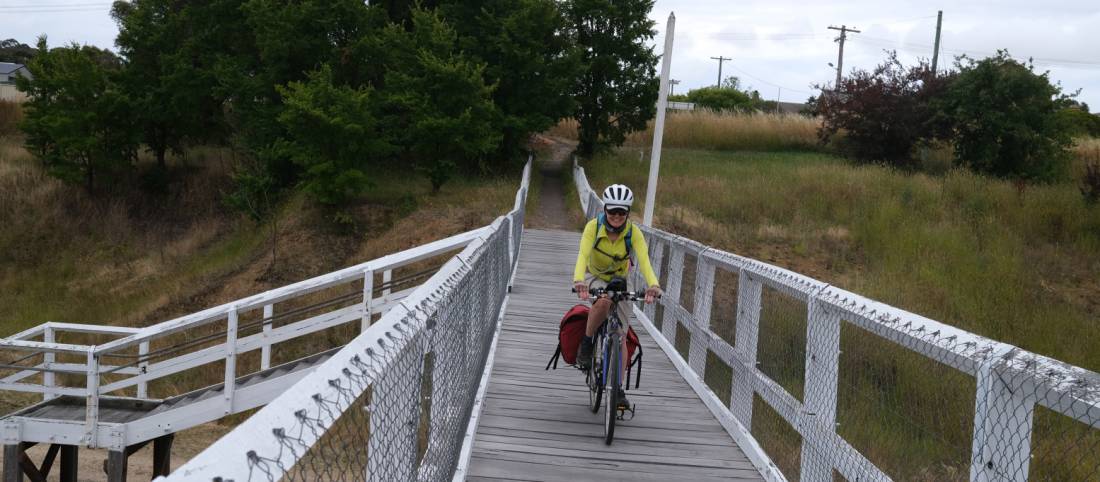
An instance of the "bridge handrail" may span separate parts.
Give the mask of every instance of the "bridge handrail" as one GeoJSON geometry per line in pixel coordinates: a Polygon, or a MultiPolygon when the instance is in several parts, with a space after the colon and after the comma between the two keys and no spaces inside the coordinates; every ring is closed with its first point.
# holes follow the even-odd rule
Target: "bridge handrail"
{"type": "Polygon", "coordinates": [[[279,480],[284,477],[294,481],[303,470],[372,480],[447,479],[454,471],[477,385],[501,310],[508,280],[518,257],[531,165],[529,159],[513,210],[479,231],[479,235],[406,298],[310,374],[171,475],[168,480],[279,480]],[[420,386],[430,376],[432,393],[426,445],[422,459],[417,461],[417,420],[422,417],[420,386]],[[424,358],[431,354],[431,374],[424,358]]]}
{"type": "MultiPolygon", "coordinates": [[[[848,480],[887,480],[891,477],[836,433],[840,327],[845,321],[896,345],[974,377],[976,386],[970,472],[970,480],[1027,480],[1036,405],[1045,407],[1088,427],[1100,430],[1100,374],[1006,344],[876,301],[777,266],[709,247],[690,239],[647,226],[639,225],[647,236],[654,267],[660,271],[668,259],[666,294],[659,302],[663,310],[658,342],[722,423],[739,440],[762,473],[775,481],[785,478],[770,459],[781,453],[754,458],[753,447],[760,448],[750,435],[754,395],[763,399],[802,439],[800,470],[802,480],[832,480],[833,469],[848,480]],[[756,348],[761,322],[761,288],[766,287],[806,304],[805,384],[802,401],[759,369],[756,348]],[[717,268],[738,276],[735,341],[732,345],[713,331],[709,323],[717,268]],[[703,382],[710,351],[734,371],[729,404],[723,403],[703,382]],[[679,300],[686,255],[695,256],[692,308],[688,310],[679,300]],[[676,349],[679,326],[690,332],[688,360],[684,360],[676,349]]],[[[603,208],[599,197],[590,187],[583,168],[574,161],[574,177],[582,207],[589,219],[603,208]]],[[[635,311],[653,330],[657,315],[655,306],[635,311]]],[[[635,282],[642,282],[635,272],[635,282]]]]}

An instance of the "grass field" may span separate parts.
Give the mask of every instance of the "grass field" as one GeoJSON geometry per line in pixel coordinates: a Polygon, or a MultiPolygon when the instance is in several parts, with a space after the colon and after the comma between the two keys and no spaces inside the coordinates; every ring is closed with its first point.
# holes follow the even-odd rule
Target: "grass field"
{"type": "MultiPolygon", "coordinates": [[[[808,152],[765,152],[668,149],[663,153],[656,226],[741,255],[766,261],[937,320],[1096,371],[1100,369],[1100,333],[1095,329],[1100,307],[1100,208],[1086,204],[1074,184],[1020,185],[954,169],[941,176],[904,173],[876,166],[855,166],[828,154],[808,152]]],[[[841,336],[839,432],[871,460],[901,480],[963,480],[967,479],[975,390],[973,379],[847,325],[841,336]]],[[[804,361],[805,310],[766,293],[759,351],[762,369],[797,396],[801,396],[804,361]]],[[[1082,432],[1082,426],[1039,410],[1033,446],[1042,456],[1033,460],[1033,473],[1059,480],[1079,478],[1094,468],[1089,456],[1098,436],[1082,432]]],[[[621,181],[644,193],[646,172],[634,151],[627,148],[584,162],[594,188],[621,181]]],[[[758,437],[787,475],[797,474],[799,438],[766,410],[759,411],[761,429],[758,437]]],[[[728,393],[728,385],[714,390],[728,393]]]]}

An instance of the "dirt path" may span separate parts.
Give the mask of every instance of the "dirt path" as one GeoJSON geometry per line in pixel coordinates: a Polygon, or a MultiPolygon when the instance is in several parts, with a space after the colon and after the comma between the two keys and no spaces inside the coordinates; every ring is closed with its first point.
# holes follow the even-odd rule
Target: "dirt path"
{"type": "Polygon", "coordinates": [[[539,195],[536,212],[529,218],[528,227],[534,227],[548,229],[570,229],[574,227],[566,206],[563,173],[571,165],[569,158],[576,146],[575,142],[562,139],[546,137],[545,141],[549,143],[549,150],[548,155],[541,155],[537,167],[541,176],[541,183],[539,187],[539,195]]]}

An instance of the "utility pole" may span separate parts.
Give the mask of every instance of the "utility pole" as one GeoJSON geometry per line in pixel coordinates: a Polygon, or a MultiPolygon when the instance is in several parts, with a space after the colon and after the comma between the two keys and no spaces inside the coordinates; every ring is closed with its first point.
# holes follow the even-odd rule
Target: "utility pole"
{"type": "Polygon", "coordinates": [[[842,75],[843,59],[844,45],[846,38],[848,32],[857,33],[861,33],[860,31],[853,28],[847,28],[844,24],[841,27],[829,26],[828,29],[837,30],[841,32],[840,36],[835,41],[839,43],[839,51],[837,67],[837,72],[835,88],[834,90],[838,90],[841,82],[842,75]]]}
{"type": "Polygon", "coordinates": [[[643,221],[645,225],[652,226],[657,184],[661,155],[664,125],[668,103],[667,98],[668,92],[675,25],[675,14],[670,13],[665,34],[665,43],[662,58],[662,63],[655,122],[651,154],[648,184],[646,194],[643,221]]]}
{"type": "Polygon", "coordinates": [[[717,60],[719,61],[718,76],[718,81],[716,85],[719,88],[721,88],[722,74],[722,65],[725,61],[732,60],[732,58],[726,58],[722,56],[717,57],[710,57],[710,59],[717,60]]]}
{"type": "Polygon", "coordinates": [[[939,56],[941,34],[942,18],[942,10],[938,12],[935,38],[932,66],[931,65],[933,76],[937,76],[938,54],[939,56]]]}
{"type": "Polygon", "coordinates": [[[672,79],[669,80],[670,88],[670,96],[674,95],[674,90],[676,84],[677,86],[680,82],[680,80],[672,79]]]}

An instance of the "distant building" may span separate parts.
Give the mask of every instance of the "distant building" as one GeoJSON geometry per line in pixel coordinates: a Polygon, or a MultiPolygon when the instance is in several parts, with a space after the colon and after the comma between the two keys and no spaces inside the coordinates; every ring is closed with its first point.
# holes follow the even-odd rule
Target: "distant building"
{"type": "Polygon", "coordinates": [[[26,99],[26,95],[15,88],[15,78],[19,77],[34,78],[24,64],[0,62],[0,100],[4,100],[21,102],[26,99]]]}
{"type": "Polygon", "coordinates": [[[14,84],[16,76],[20,76],[30,78],[34,78],[23,64],[0,62],[0,84],[14,84]]]}
{"type": "Polygon", "coordinates": [[[778,102],[778,112],[786,114],[798,114],[806,108],[806,104],[802,103],[786,102],[778,102]]]}
{"type": "Polygon", "coordinates": [[[684,102],[668,101],[668,110],[682,110],[691,111],[695,109],[695,104],[690,102],[684,102]]]}

